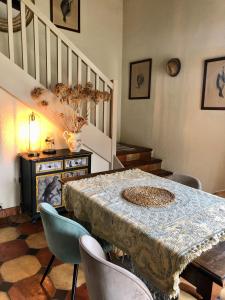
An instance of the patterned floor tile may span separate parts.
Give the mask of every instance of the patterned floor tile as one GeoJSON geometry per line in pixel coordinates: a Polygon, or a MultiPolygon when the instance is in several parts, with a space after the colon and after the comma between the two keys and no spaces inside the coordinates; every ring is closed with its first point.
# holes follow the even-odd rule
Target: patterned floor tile
{"type": "MultiPolygon", "coordinates": [[[[60,265],[52,268],[52,269],[49,275],[49,276],[57,289],[62,290],[71,290],[72,281],[73,273],[73,265],[69,264],[62,264],[60,265]],[[62,275],[63,273],[63,277],[62,275]]],[[[80,266],[79,269],[77,281],[77,287],[81,286],[84,282],[85,284],[85,278],[82,266],[80,266]]]]}
{"type": "MultiPolygon", "coordinates": [[[[76,292],[76,296],[78,300],[89,300],[88,293],[87,289],[86,284],[82,284],[81,286],[77,288],[76,292]]],[[[71,300],[71,292],[68,292],[66,297],[65,300],[71,300]]]]}
{"type": "MultiPolygon", "coordinates": [[[[48,248],[42,248],[44,249],[40,249],[36,255],[36,256],[43,267],[47,267],[48,264],[52,256],[52,254],[48,248]]],[[[54,266],[61,264],[62,264],[62,262],[55,258],[53,265],[54,266]]]]}
{"type": "Polygon", "coordinates": [[[44,235],[44,232],[38,232],[40,233],[36,233],[29,235],[29,236],[26,240],[26,242],[30,248],[39,249],[45,248],[47,247],[47,243],[44,235]]]}
{"type": "Polygon", "coordinates": [[[81,263],[79,266],[79,269],[77,281],[77,287],[79,287],[83,285],[86,281],[84,272],[83,267],[83,266],[81,263]]]}
{"type": "Polygon", "coordinates": [[[6,293],[5,292],[1,292],[0,290],[0,300],[10,300],[10,299],[6,293]]]}
{"type": "Polygon", "coordinates": [[[43,284],[43,286],[40,285],[41,275],[36,275],[31,277],[30,277],[17,282],[12,286],[8,292],[10,299],[20,300],[27,300],[25,299],[34,300],[48,300],[48,299],[53,297],[54,296],[56,291],[54,286],[50,279],[47,276],[43,284]],[[18,298],[18,295],[20,295],[20,298],[18,298]]]}
{"type": "Polygon", "coordinates": [[[27,223],[21,224],[17,227],[18,231],[22,234],[30,235],[31,234],[37,233],[43,231],[43,227],[40,221],[36,222],[38,223],[33,224],[29,222],[27,223]]]}
{"type": "Polygon", "coordinates": [[[0,273],[4,281],[13,283],[28,277],[32,276],[38,272],[40,270],[41,266],[38,260],[35,256],[26,255],[6,262],[1,265],[0,269],[0,273]]]}
{"type": "Polygon", "coordinates": [[[0,262],[4,262],[15,258],[27,254],[27,253],[29,249],[25,241],[23,240],[14,240],[12,241],[11,241],[0,244],[0,262]]]}
{"type": "Polygon", "coordinates": [[[8,217],[9,222],[12,222],[17,224],[21,224],[26,222],[30,222],[31,221],[31,217],[27,216],[29,215],[23,214],[18,214],[20,215],[12,216],[8,217]]]}
{"type": "Polygon", "coordinates": [[[8,292],[8,291],[12,285],[12,283],[2,281],[0,285],[0,291],[4,292],[8,292]]]}
{"type": "Polygon", "coordinates": [[[20,235],[16,228],[14,227],[4,227],[6,228],[1,228],[0,231],[0,243],[2,243],[10,241],[15,239],[20,235]]]}
{"type": "Polygon", "coordinates": [[[71,290],[72,283],[73,269],[73,265],[69,264],[61,264],[61,265],[53,267],[49,275],[49,276],[54,284],[55,288],[61,290],[71,290]],[[62,275],[63,273],[63,277],[62,275]]]}

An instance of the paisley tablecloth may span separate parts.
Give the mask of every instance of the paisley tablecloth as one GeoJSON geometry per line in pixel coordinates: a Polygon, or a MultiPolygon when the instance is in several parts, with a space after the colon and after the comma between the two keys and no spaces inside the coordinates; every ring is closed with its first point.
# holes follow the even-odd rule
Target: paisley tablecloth
{"type": "Polygon", "coordinates": [[[131,255],[132,260],[140,273],[155,286],[172,298],[179,294],[179,276],[187,264],[199,256],[203,252],[209,249],[220,241],[225,240],[225,201],[221,198],[212,195],[205,192],[190,188],[183,185],[142,171],[137,169],[120,172],[83,179],[69,182],[64,185],[64,192],[66,208],[74,211],[75,217],[91,223],[93,233],[107,240],[131,255]],[[175,202],[166,207],[142,207],[128,202],[120,195],[125,188],[133,186],[147,186],[145,185],[164,188],[175,194],[175,202]]]}

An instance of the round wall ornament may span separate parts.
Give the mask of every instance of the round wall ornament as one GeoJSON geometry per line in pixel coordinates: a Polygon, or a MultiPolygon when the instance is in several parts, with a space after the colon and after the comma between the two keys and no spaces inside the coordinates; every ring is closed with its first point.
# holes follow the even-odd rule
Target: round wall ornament
{"type": "Polygon", "coordinates": [[[174,77],[178,75],[181,69],[181,61],[177,58],[173,58],[171,59],[167,62],[166,69],[167,73],[172,77],[174,77]]]}
{"type": "MultiPolygon", "coordinates": [[[[15,4],[13,1],[13,31],[16,32],[21,30],[21,20],[20,9],[15,0],[15,4]]],[[[2,12],[0,15],[0,31],[4,32],[8,32],[8,22],[6,10],[7,6],[7,4],[3,2],[4,3],[0,3],[1,5],[6,7],[2,7],[2,12]]],[[[33,18],[33,12],[26,7],[26,25],[29,25],[33,18]]],[[[32,0],[30,1],[34,3],[34,0],[32,0]]]]}

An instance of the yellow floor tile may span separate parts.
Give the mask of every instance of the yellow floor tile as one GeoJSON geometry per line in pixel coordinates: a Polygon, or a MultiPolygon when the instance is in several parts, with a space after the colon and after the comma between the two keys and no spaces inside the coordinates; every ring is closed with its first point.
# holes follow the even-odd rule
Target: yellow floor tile
{"type": "Polygon", "coordinates": [[[10,241],[16,239],[20,234],[17,230],[16,228],[12,227],[7,227],[0,229],[0,243],[2,243],[10,241]]]}
{"type": "Polygon", "coordinates": [[[47,247],[47,243],[43,232],[38,232],[40,233],[31,234],[26,240],[26,242],[30,248],[38,249],[45,248],[47,247]]]}
{"type": "Polygon", "coordinates": [[[39,270],[40,270],[41,266],[38,260],[35,256],[27,255],[14,259],[6,262],[1,265],[0,269],[0,273],[4,281],[11,282],[13,283],[18,281],[36,274],[39,270]]]}

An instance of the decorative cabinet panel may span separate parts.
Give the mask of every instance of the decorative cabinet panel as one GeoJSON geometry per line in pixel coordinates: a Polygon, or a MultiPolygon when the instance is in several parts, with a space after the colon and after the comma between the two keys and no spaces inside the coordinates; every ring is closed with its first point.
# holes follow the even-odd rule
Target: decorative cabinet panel
{"type": "Polygon", "coordinates": [[[20,154],[20,167],[21,197],[22,195],[21,203],[22,211],[30,214],[34,221],[39,212],[38,205],[43,202],[49,203],[60,211],[64,209],[64,206],[62,192],[61,179],[70,177],[86,175],[91,172],[91,152],[83,150],[77,153],[71,153],[66,149],[61,150],[57,150],[56,154],[50,155],[40,154],[40,157],[30,157],[26,154],[20,154]]]}

